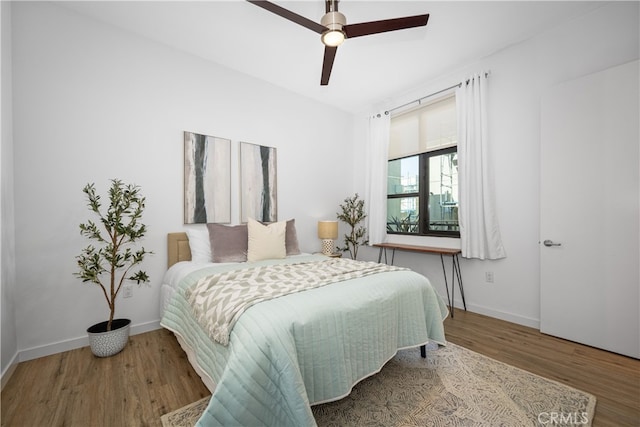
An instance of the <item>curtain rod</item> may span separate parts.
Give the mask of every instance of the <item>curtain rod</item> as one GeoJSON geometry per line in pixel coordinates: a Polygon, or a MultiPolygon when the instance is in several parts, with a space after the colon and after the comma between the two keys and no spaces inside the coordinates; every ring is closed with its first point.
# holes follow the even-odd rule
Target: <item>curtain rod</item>
{"type": "Polygon", "coordinates": [[[385,115],[387,115],[394,111],[402,108],[417,102],[419,104],[420,104],[422,100],[426,99],[441,93],[462,85],[462,82],[459,83],[451,86],[440,90],[425,96],[409,102],[393,108],[389,110],[385,111],[385,115]]]}
{"type": "MultiPolygon", "coordinates": [[[[424,100],[431,97],[457,87],[461,87],[464,82],[461,82],[446,88],[440,90],[425,96],[409,102],[385,111],[385,115],[387,115],[394,111],[402,108],[417,102],[419,104],[424,100]]],[[[485,78],[489,76],[490,72],[485,72],[484,74],[485,78]]],[[[466,79],[466,83],[470,82],[466,79]]]]}

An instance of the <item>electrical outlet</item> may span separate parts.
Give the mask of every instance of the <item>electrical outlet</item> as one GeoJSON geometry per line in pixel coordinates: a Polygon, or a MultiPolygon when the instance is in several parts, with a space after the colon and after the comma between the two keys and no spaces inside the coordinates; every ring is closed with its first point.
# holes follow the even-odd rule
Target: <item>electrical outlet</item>
{"type": "Polygon", "coordinates": [[[485,273],[485,282],[490,283],[494,283],[494,274],[492,271],[488,271],[486,272],[485,273]]]}
{"type": "Polygon", "coordinates": [[[123,298],[129,298],[133,296],[133,286],[131,285],[125,285],[123,288],[123,298]]]}

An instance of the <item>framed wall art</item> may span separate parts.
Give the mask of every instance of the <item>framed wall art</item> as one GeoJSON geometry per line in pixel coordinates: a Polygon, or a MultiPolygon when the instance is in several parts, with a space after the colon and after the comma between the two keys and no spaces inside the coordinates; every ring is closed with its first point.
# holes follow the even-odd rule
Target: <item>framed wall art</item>
{"type": "Polygon", "coordinates": [[[205,223],[231,223],[231,140],[184,131],[184,224],[205,223]]]}
{"type": "Polygon", "coordinates": [[[277,173],[276,148],[257,145],[249,143],[241,142],[240,147],[241,201],[241,222],[247,222],[251,218],[263,222],[277,222],[277,173]]]}

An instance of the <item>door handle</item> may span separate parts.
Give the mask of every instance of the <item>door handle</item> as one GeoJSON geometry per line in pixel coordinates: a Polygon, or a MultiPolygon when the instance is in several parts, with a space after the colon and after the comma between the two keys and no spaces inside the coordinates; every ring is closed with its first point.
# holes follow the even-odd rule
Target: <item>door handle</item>
{"type": "Polygon", "coordinates": [[[557,246],[561,246],[561,243],[556,243],[551,240],[550,240],[546,239],[548,240],[544,240],[543,244],[548,247],[557,246]]]}

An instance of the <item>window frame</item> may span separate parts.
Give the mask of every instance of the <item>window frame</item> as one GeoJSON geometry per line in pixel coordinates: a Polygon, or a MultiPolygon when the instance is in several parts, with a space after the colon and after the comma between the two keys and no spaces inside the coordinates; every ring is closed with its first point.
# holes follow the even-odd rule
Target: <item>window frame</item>
{"type": "Polygon", "coordinates": [[[387,201],[394,199],[398,199],[414,197],[418,197],[419,214],[418,229],[417,233],[387,230],[387,234],[415,236],[430,236],[460,238],[459,223],[458,217],[458,230],[430,230],[429,225],[431,214],[429,208],[429,162],[430,158],[452,153],[457,153],[457,144],[439,148],[424,152],[387,160],[389,162],[407,158],[418,157],[419,161],[418,172],[418,191],[411,193],[387,194],[387,201]]]}

